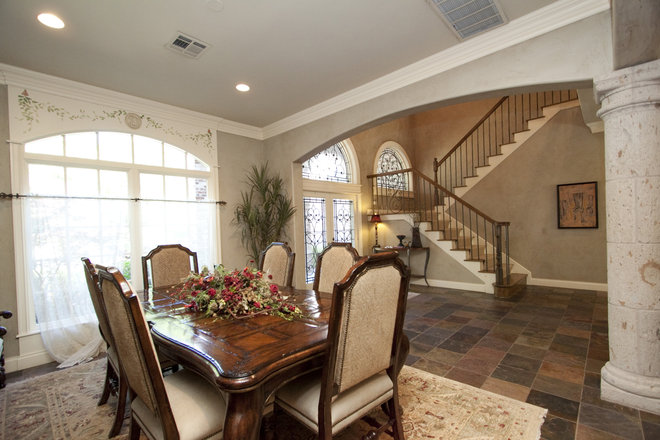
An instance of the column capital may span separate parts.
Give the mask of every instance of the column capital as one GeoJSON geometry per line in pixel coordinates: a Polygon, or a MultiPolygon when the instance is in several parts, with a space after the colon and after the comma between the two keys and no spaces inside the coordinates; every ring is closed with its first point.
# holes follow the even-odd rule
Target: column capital
{"type": "Polygon", "coordinates": [[[654,105],[660,102],[660,59],[650,62],[618,70],[594,80],[594,91],[597,101],[601,102],[601,108],[598,112],[598,116],[602,118],[612,111],[618,109],[642,105],[654,105]]]}

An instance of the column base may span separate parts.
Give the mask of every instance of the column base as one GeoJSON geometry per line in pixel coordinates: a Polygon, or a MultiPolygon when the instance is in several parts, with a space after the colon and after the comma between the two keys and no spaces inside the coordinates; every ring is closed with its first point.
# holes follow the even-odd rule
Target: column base
{"type": "Polygon", "coordinates": [[[638,409],[655,414],[660,415],[660,378],[637,375],[616,367],[608,361],[601,371],[601,399],[607,401],[638,409]]]}

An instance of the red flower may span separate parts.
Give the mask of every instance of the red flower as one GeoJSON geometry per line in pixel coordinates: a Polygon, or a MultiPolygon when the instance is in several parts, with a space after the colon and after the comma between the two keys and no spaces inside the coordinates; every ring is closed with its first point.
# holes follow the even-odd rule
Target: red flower
{"type": "Polygon", "coordinates": [[[258,302],[256,302],[254,303],[255,307],[260,308],[261,308],[261,304],[258,302]]]}
{"type": "Polygon", "coordinates": [[[209,288],[208,291],[207,291],[210,297],[215,297],[216,293],[216,289],[212,288],[209,288]]]}
{"type": "Polygon", "coordinates": [[[273,284],[270,284],[269,288],[272,293],[278,293],[278,289],[277,285],[273,284]]]}
{"type": "Polygon", "coordinates": [[[191,296],[196,297],[198,295],[198,291],[192,291],[191,294],[191,296]]]}
{"type": "Polygon", "coordinates": [[[268,277],[269,279],[273,279],[273,278],[272,274],[269,274],[268,277]]]}

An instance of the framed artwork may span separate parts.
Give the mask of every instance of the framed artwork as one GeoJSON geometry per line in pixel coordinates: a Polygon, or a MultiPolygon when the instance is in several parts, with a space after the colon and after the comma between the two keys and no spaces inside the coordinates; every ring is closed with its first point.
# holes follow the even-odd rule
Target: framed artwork
{"type": "Polygon", "coordinates": [[[586,182],[580,183],[557,185],[558,228],[598,228],[597,184],[597,182],[586,182]]]}

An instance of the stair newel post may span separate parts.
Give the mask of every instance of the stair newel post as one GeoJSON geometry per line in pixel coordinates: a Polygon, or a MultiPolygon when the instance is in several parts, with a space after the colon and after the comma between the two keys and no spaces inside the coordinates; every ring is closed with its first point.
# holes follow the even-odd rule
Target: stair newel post
{"type": "Polygon", "coordinates": [[[502,254],[502,223],[498,222],[494,223],[495,233],[495,265],[496,285],[503,285],[503,281],[504,277],[503,275],[502,254]]]}

